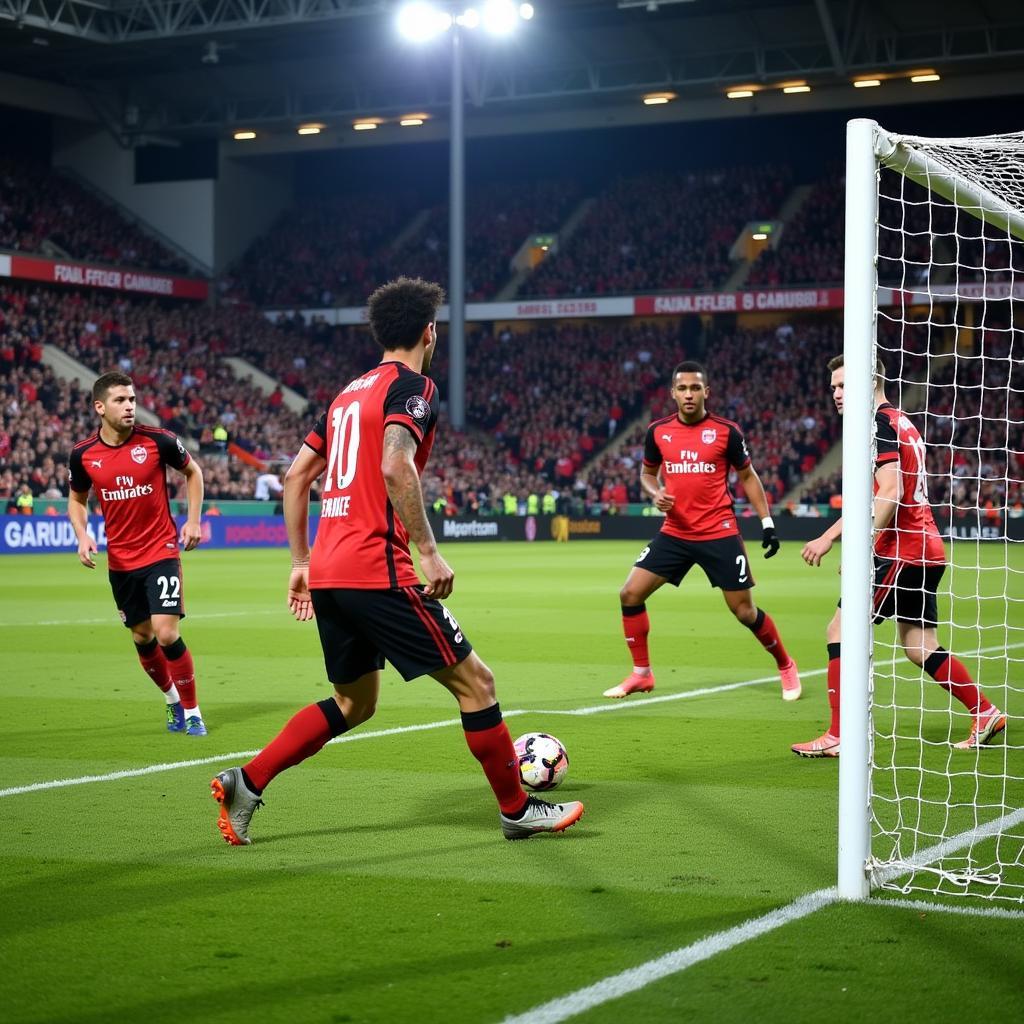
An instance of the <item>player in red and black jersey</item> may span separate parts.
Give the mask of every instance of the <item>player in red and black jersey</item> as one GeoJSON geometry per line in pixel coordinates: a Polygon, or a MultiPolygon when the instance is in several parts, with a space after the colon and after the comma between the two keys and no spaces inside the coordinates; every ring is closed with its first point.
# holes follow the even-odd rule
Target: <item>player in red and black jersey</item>
{"type": "MultiPolygon", "coordinates": [[[[936,633],[938,618],[936,593],[946,566],[945,548],[934,519],[927,493],[925,444],[914,423],[887,400],[884,390],[884,367],[879,359],[876,364],[874,400],[876,449],[873,514],[875,532],[873,618],[875,624],[894,617],[900,642],[907,657],[962,703],[973,716],[969,737],[953,745],[963,750],[984,745],[1005,728],[1006,717],[980,690],[961,661],[939,645],[936,633]]],[[[792,745],[792,751],[801,756],[815,758],[840,756],[840,687],[841,643],[840,613],[838,608],[826,630],[828,656],[827,687],[831,716],[829,730],[812,741],[792,745]]],[[[818,566],[842,532],[841,517],[817,539],[806,543],[801,555],[810,566],[818,566]]],[[[837,410],[842,415],[845,373],[842,355],[829,360],[830,385],[837,410]]]]}
{"type": "Polygon", "coordinates": [[[635,692],[650,692],[655,686],[648,650],[649,621],[645,601],[668,581],[677,587],[694,564],[701,565],[712,587],[721,588],[728,608],[774,658],[780,674],[783,700],[796,700],[802,691],[796,664],[787,652],[772,619],[752,601],[751,592],[754,582],[727,485],[730,468],[735,469],[751,504],[761,519],[766,559],[775,556],[779,546],[764,489],[752,465],[742,433],[735,423],[706,411],[705,402],[710,392],[706,370],[699,362],[685,361],[676,366],[671,377],[671,394],[677,405],[677,413],[651,423],[647,433],[640,485],[666,518],[660,532],[641,553],[620,592],[623,629],[633,660],[633,671],[623,682],[604,692],[605,697],[621,698],[635,692]]]}
{"type": "Polygon", "coordinates": [[[68,511],[78,542],[78,560],[88,568],[95,568],[96,540],[88,533],[88,497],[91,489],[103,512],[107,546],[108,577],[122,621],[132,632],[142,667],[165,695],[167,730],[205,737],[207,730],[196,698],[194,661],[179,633],[179,621],[185,616],[179,544],[190,551],[201,542],[202,472],[174,433],[135,423],[136,399],[132,379],[119,371],[99,376],[92,388],[93,405],[100,418],[99,431],[74,446],[70,459],[70,490],[68,511]],[[167,466],[185,475],[189,514],[179,534],[171,514],[166,481],[167,466]]]}
{"type": "Polygon", "coordinates": [[[424,507],[420,478],[432,446],[438,410],[437,387],[425,376],[436,346],[435,317],[444,297],[441,287],[418,279],[399,278],[379,288],[369,299],[369,326],[385,354],[382,362],[346,385],[311,431],[285,478],[284,506],[293,566],[289,582],[289,606],[298,621],[316,620],[333,696],[300,710],[272,742],[244,766],[221,772],[210,785],[221,808],[218,827],[231,845],[249,844],[248,825],[264,789],[277,774],[314,754],[331,739],[367,721],[375,711],[384,661],[389,661],[407,681],[428,673],[452,693],[459,705],[466,742],[483,769],[499,804],[501,828],[507,839],[523,839],[542,832],[560,832],[576,822],[584,812],[582,803],[550,804],[524,793],[513,743],[496,700],[493,675],[468,642],[461,627],[441,601],[452,593],[454,574],[438,550],[424,507]],[[307,539],[310,485],[323,474],[321,517],[312,553],[307,539]],[[415,544],[426,585],[419,583],[409,546],[415,544]]]}

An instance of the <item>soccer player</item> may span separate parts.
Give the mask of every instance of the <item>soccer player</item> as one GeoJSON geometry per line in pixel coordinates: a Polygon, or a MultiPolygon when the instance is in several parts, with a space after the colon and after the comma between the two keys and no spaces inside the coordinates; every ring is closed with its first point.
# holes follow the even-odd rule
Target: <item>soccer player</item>
{"type": "Polygon", "coordinates": [[[736,469],[746,494],[762,522],[762,545],[767,559],[773,557],[780,547],[763,487],[752,465],[742,433],[735,423],[706,411],[706,400],[710,393],[707,372],[701,363],[686,360],[675,367],[671,380],[671,394],[677,405],[677,413],[653,422],[647,431],[640,483],[657,508],[667,515],[660,532],[641,553],[620,592],[623,628],[634,669],[624,681],[604,692],[604,697],[621,698],[635,692],[650,692],[655,686],[648,650],[649,621],[645,601],[667,581],[677,587],[694,564],[701,565],[712,587],[720,588],[731,612],[748,628],[775,660],[781,679],[783,700],[798,700],[802,689],[796,664],[787,652],[771,617],[755,605],[750,594],[755,584],[726,483],[730,466],[736,469]]]}
{"type": "Polygon", "coordinates": [[[198,737],[208,734],[196,696],[195,671],[192,657],[179,632],[180,619],[185,617],[179,543],[189,552],[201,542],[200,518],[204,491],[202,471],[173,433],[135,423],[136,397],[131,377],[112,371],[97,378],[92,389],[93,406],[101,421],[97,432],[74,446],[70,458],[70,486],[68,513],[77,538],[79,561],[89,569],[95,568],[96,541],[88,534],[88,496],[91,488],[103,512],[107,544],[108,576],[121,620],[131,630],[141,665],[165,696],[167,731],[198,737]],[[166,479],[166,466],[185,475],[188,513],[179,535],[170,511],[166,479]]]}
{"type": "Polygon", "coordinates": [[[523,792],[513,743],[496,699],[493,677],[442,600],[452,594],[454,574],[438,550],[425,510],[420,478],[433,444],[439,403],[436,386],[425,375],[436,347],[435,317],[444,295],[438,284],[401,277],[377,289],[369,300],[369,323],[384,360],[346,385],[306,438],[285,479],[284,509],[292,559],[287,602],[299,622],[315,618],[333,695],[298,711],[270,744],[245,765],[221,772],[211,782],[212,795],[221,804],[218,825],[227,843],[247,846],[250,820],[266,787],[279,773],[316,753],[330,740],[367,721],[374,714],[385,659],[408,681],[428,673],[450,692],[459,704],[466,743],[480,764],[499,804],[502,833],[511,840],[567,829],[583,815],[582,803],[550,804],[523,792]],[[324,474],[320,524],[311,554],[308,541],[308,507],[311,484],[324,474]],[[417,549],[425,585],[420,584],[410,553],[410,541],[417,549]]]}
{"type": "MultiPolygon", "coordinates": [[[[877,446],[873,507],[875,533],[873,623],[895,618],[900,643],[908,659],[928,674],[968,709],[973,717],[969,736],[953,746],[969,750],[985,744],[1006,727],[1006,716],[984,696],[961,661],[939,645],[936,634],[937,616],[936,592],[946,566],[945,549],[933,516],[926,490],[924,443],[914,424],[887,400],[884,390],[884,367],[879,359],[876,365],[874,392],[876,442],[877,446]]],[[[828,730],[816,739],[792,745],[793,753],[810,758],[839,757],[840,747],[840,670],[841,646],[840,613],[837,609],[827,628],[827,691],[832,716],[828,730]]],[[[801,555],[807,564],[817,568],[843,530],[841,517],[819,537],[805,544],[801,555]]],[[[828,362],[832,395],[839,414],[843,415],[844,363],[841,354],[828,362]]]]}

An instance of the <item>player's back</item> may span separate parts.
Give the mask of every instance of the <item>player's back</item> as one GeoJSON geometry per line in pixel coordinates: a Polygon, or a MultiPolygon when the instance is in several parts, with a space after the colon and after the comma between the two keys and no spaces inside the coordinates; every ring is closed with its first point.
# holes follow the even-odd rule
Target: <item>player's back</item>
{"type": "Polygon", "coordinates": [[[908,417],[898,409],[887,403],[879,407],[876,413],[876,427],[879,465],[897,460],[900,477],[900,497],[893,523],[878,534],[875,544],[876,553],[881,557],[914,563],[940,563],[945,561],[945,549],[934,518],[927,492],[926,448],[919,431],[908,417]]]}
{"type": "Polygon", "coordinates": [[[376,589],[415,585],[418,581],[409,550],[407,532],[391,504],[382,470],[384,428],[395,422],[410,432],[417,444],[415,463],[421,472],[430,452],[437,412],[437,392],[433,382],[400,362],[385,362],[350,382],[336,397],[307,438],[306,443],[326,460],[320,521],[311,557],[310,586],[314,588],[338,587],[376,589]]]}

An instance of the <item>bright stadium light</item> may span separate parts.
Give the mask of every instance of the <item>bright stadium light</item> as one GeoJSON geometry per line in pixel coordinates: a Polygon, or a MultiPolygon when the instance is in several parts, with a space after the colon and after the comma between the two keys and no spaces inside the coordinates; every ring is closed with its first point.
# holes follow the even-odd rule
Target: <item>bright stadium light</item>
{"type": "Polygon", "coordinates": [[[881,85],[881,80],[877,78],[869,78],[867,79],[858,79],[853,81],[853,86],[860,89],[878,87],[881,85]]]}
{"type": "Polygon", "coordinates": [[[246,141],[256,139],[256,132],[251,130],[240,130],[233,133],[233,139],[237,141],[246,141]]]}
{"type": "Polygon", "coordinates": [[[417,0],[417,2],[408,3],[399,9],[397,17],[397,26],[400,34],[411,41],[418,42],[425,42],[448,30],[453,22],[450,14],[441,10],[433,4],[417,0]]]}
{"type": "Polygon", "coordinates": [[[510,0],[486,0],[481,10],[481,21],[484,29],[492,35],[501,36],[507,36],[514,31],[520,18],[520,14],[515,4],[510,0]]]}
{"type": "MultiPolygon", "coordinates": [[[[484,0],[480,6],[465,7],[450,0],[442,6],[421,2],[405,4],[398,12],[397,29],[404,38],[420,44],[448,31],[451,45],[451,93],[449,127],[450,158],[449,217],[449,304],[448,349],[449,355],[448,420],[455,429],[462,429],[465,422],[465,157],[463,53],[467,37],[480,26],[491,36],[506,37],[514,32],[520,21],[530,21],[535,15],[534,5],[506,0],[484,0]]],[[[401,127],[414,127],[423,123],[420,115],[410,114],[398,120],[401,127]]],[[[354,124],[356,130],[365,130],[361,124],[354,124]]]]}

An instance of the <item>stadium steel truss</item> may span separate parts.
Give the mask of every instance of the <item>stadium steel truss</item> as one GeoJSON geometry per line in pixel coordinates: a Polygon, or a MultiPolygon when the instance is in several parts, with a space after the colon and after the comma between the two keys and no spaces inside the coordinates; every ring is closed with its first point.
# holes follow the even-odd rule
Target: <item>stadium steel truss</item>
{"type": "MultiPolygon", "coordinates": [[[[29,57],[11,47],[12,27],[25,30],[42,49],[54,33],[67,44],[51,54],[49,77],[76,87],[120,126],[121,132],[210,133],[235,127],[356,117],[372,113],[385,117],[426,106],[441,112],[448,107],[449,85],[443,68],[404,67],[393,46],[387,59],[380,43],[398,0],[0,0],[0,62],[15,71],[46,77],[47,58],[38,50],[29,57]],[[202,73],[216,70],[216,88],[201,84],[202,73]],[[3,59],[9,51],[22,60],[21,67],[3,59]]],[[[653,0],[536,0],[538,34],[532,48],[480,47],[465,67],[465,95],[471,107],[530,113],[552,99],[583,107],[619,102],[639,90],[701,90],[744,81],[770,87],[790,79],[839,82],[884,68],[891,73],[935,66],[989,74],[1019,67],[1024,53],[1024,7],[1016,0],[908,0],[895,5],[884,0],[653,0]]]]}

